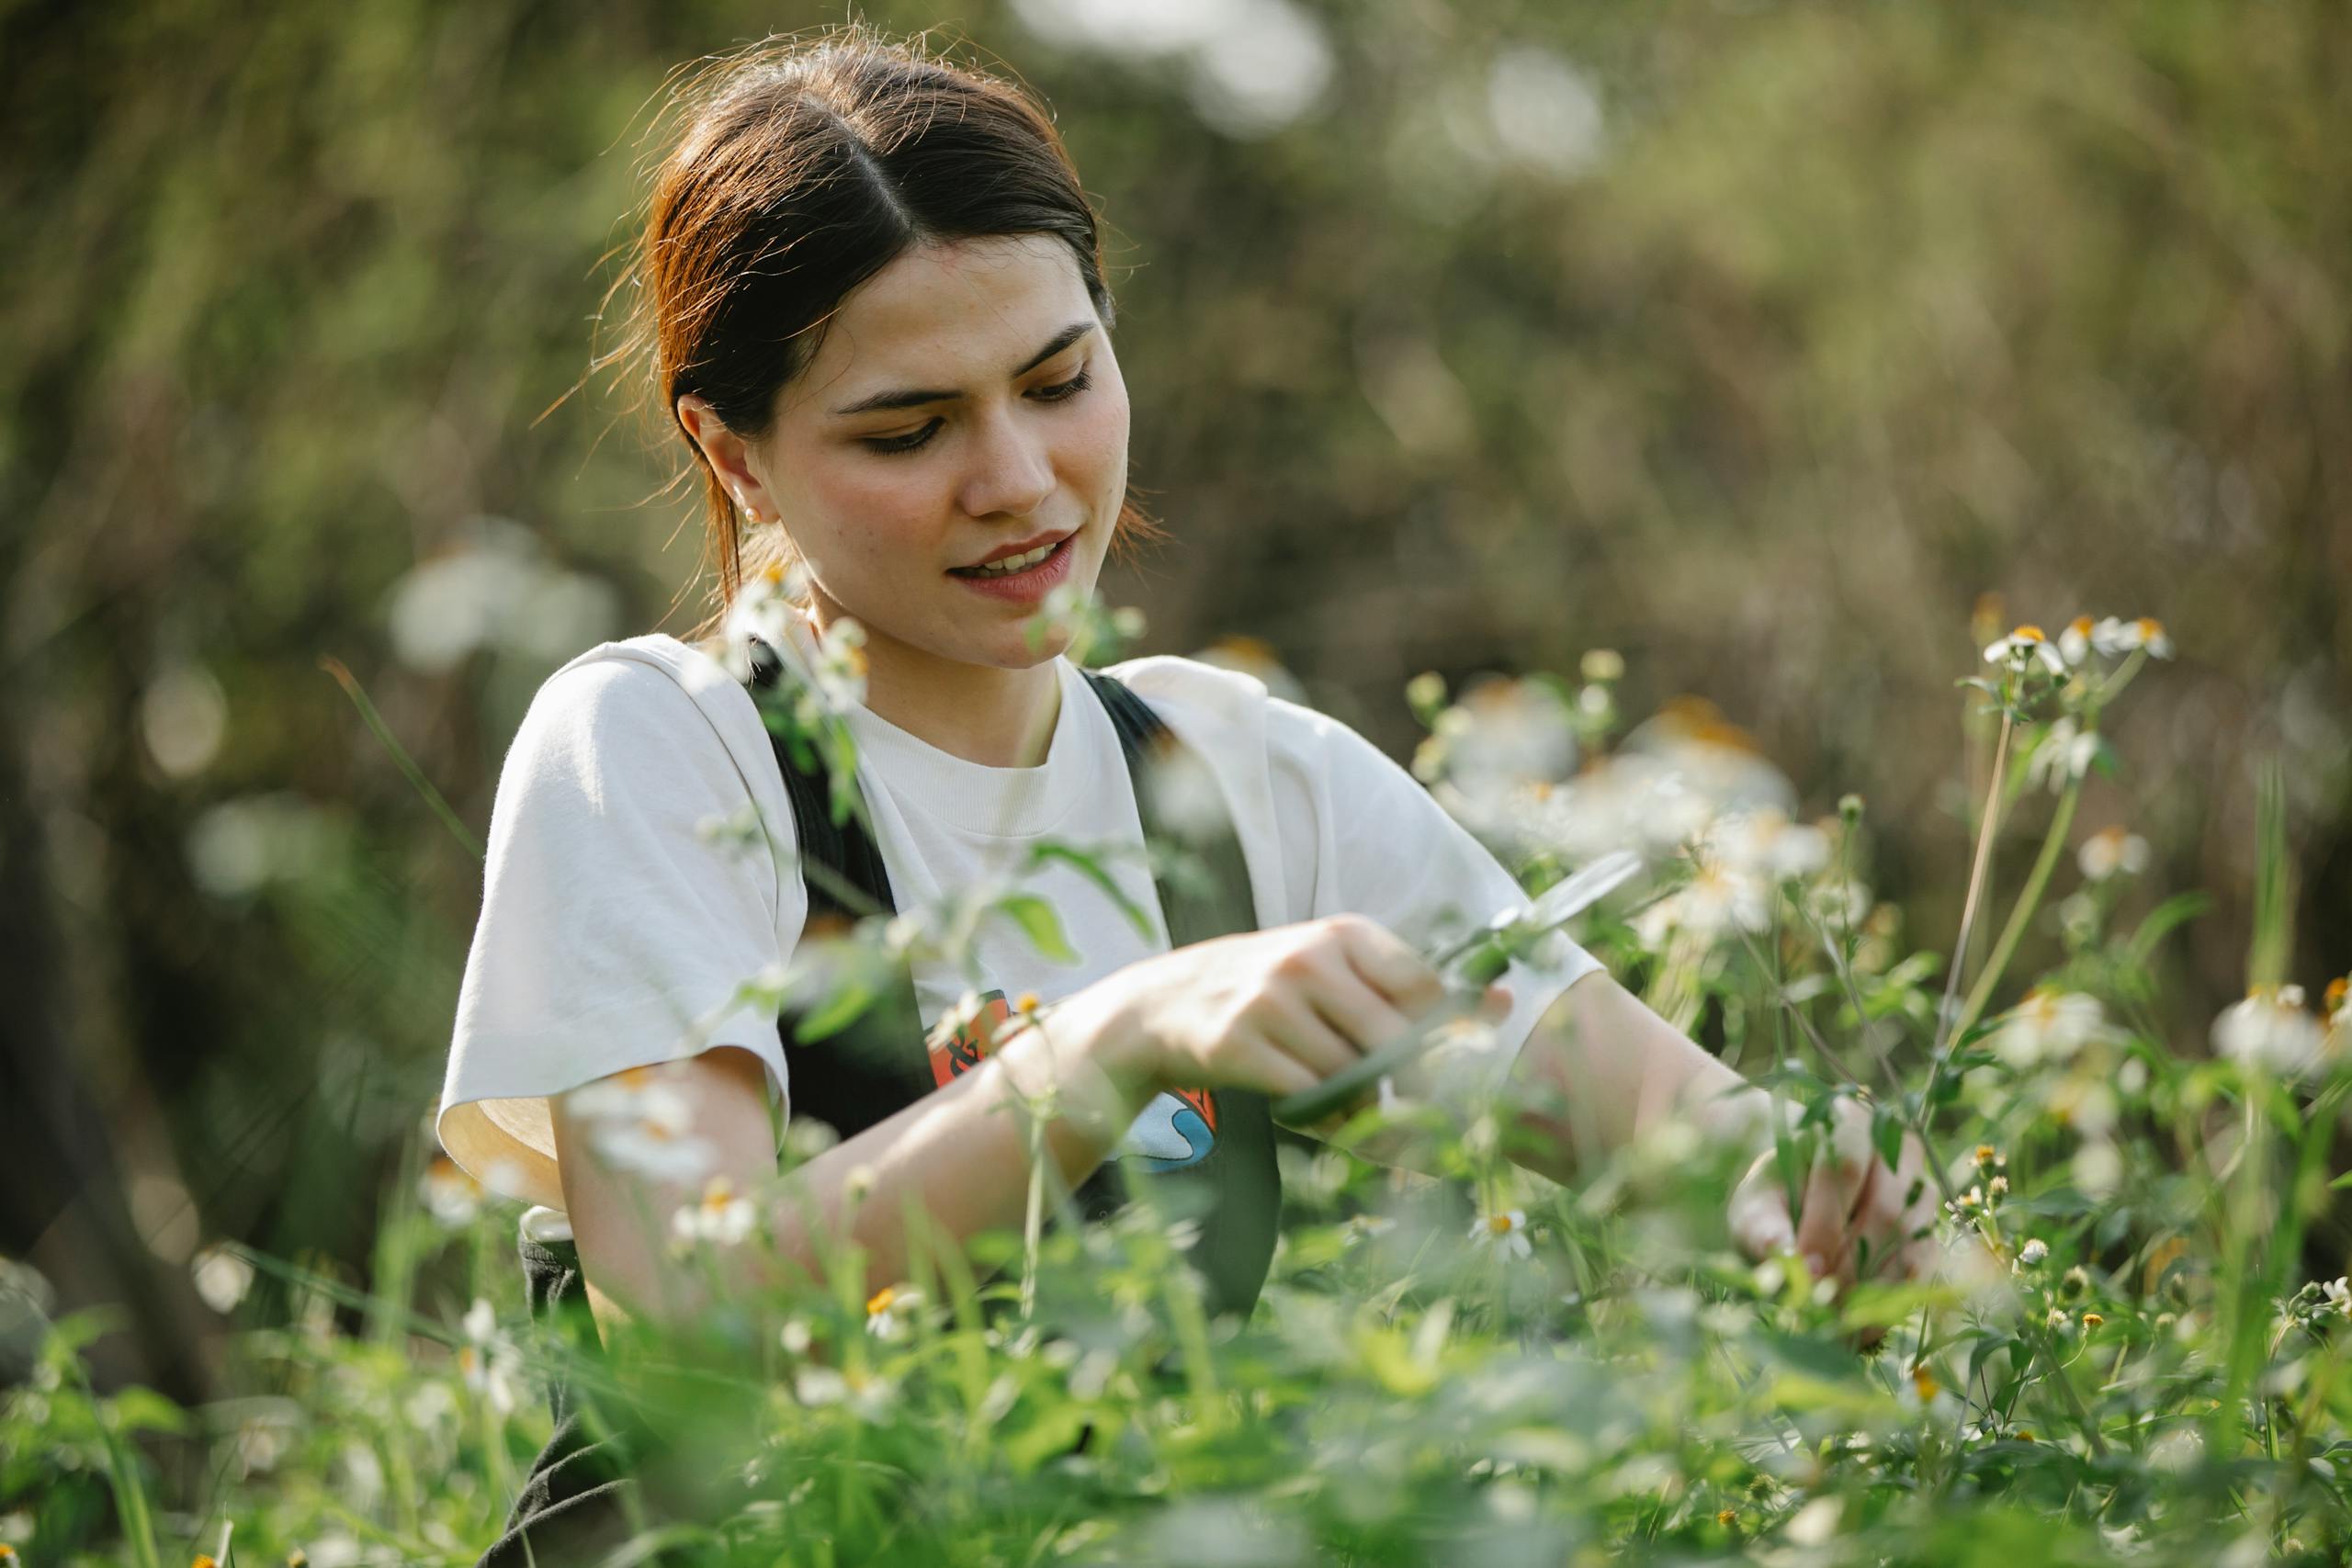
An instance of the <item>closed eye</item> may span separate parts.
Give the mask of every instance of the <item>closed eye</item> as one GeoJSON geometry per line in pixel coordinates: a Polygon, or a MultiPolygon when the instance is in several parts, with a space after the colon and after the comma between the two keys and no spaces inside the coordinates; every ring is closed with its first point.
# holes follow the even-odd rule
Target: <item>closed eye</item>
{"type": "MultiPolygon", "coordinates": [[[[861,438],[862,445],[879,454],[888,455],[910,453],[926,445],[944,422],[935,418],[918,430],[902,436],[861,438]]],[[[1091,370],[1090,366],[1065,381],[1034,389],[1029,395],[1042,401],[1052,403],[1067,401],[1087,389],[1091,384],[1091,370]]]]}

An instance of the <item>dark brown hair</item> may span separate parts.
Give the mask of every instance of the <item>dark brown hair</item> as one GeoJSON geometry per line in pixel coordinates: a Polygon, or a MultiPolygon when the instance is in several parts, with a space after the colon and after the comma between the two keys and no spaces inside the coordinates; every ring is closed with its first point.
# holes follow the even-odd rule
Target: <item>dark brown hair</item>
{"type": "MultiPolygon", "coordinates": [[[[1047,111],[1023,87],[854,24],[820,34],[774,37],[702,65],[673,90],[675,128],[662,143],[633,262],[618,286],[631,291],[625,342],[605,358],[641,361],[665,431],[680,434],[703,474],[707,556],[718,568],[711,614],[695,636],[711,631],[748,576],[788,563],[792,548],[782,526],[753,531],[676,415],[676,400],[691,391],[707,400],[730,432],[755,441],[772,431],[782,389],[810,363],[826,323],[849,292],[917,243],[989,236],[1046,235],[1067,243],[1106,332],[1114,321],[1095,217],[1047,111]]],[[[1114,550],[1160,533],[1129,493],[1114,531],[1114,550]]]]}

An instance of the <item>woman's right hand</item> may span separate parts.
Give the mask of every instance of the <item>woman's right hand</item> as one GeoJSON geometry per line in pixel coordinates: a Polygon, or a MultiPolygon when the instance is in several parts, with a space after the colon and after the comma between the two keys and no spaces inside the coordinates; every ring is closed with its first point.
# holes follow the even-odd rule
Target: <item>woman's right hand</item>
{"type": "MultiPolygon", "coordinates": [[[[1056,1005],[1082,1016],[1098,1066],[1137,1104],[1175,1087],[1253,1089],[1276,1099],[1310,1089],[1408,1030],[1443,1001],[1445,986],[1432,967],[1392,931],[1367,917],[1350,913],[1194,943],[1124,967],[1056,1005]]],[[[1509,999],[1499,987],[1488,987],[1487,1014],[1509,999]]]]}

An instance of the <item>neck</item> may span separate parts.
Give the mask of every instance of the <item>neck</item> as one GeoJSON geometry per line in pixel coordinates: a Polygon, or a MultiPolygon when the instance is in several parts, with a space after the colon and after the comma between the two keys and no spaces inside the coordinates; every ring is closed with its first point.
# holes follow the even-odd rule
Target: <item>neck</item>
{"type": "MultiPolygon", "coordinates": [[[[968,761],[993,767],[1032,767],[1046,761],[1058,715],[1060,683],[1054,658],[1026,668],[1007,668],[953,660],[898,640],[869,626],[864,649],[866,663],[866,707],[880,717],[944,751],[968,761]]],[[[820,630],[834,618],[820,605],[812,618],[820,630]]]]}

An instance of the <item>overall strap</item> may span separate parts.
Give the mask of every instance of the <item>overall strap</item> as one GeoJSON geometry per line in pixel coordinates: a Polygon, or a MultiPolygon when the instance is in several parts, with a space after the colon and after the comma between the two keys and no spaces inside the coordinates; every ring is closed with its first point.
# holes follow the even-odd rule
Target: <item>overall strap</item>
{"type": "MultiPolygon", "coordinates": [[[[828,1036],[818,1050],[799,1037],[808,1010],[789,1004],[780,1013],[778,1026],[789,1068],[790,1110],[818,1116],[847,1140],[933,1089],[911,976],[901,967],[850,1026],[828,1036]]],[[[791,807],[798,863],[828,869],[865,898],[867,908],[854,908],[838,894],[830,877],[803,874],[808,903],[802,940],[844,933],[868,910],[897,913],[884,857],[856,814],[836,824],[831,809],[831,778],[812,750],[804,767],[765,705],[760,705],[791,807]]],[[[782,674],[781,661],[767,643],[752,640],[752,682],[755,694],[772,689],[782,674]]]]}
{"type": "MultiPolygon", "coordinates": [[[[1081,1220],[1100,1221],[1126,1204],[1132,1180],[1147,1180],[1203,1223],[1187,1253],[1206,1280],[1210,1310],[1249,1312],[1271,1259],[1281,1204],[1274,1129],[1262,1094],[1216,1089],[1215,1147],[1198,1165],[1147,1175],[1143,1161],[1106,1158],[1073,1195],[1081,1220]]],[[[1211,820],[1170,824],[1161,810],[1156,773],[1181,751],[1180,743],[1147,702],[1114,676],[1082,671],[1120,739],[1148,844],[1182,846],[1187,853],[1155,872],[1153,883],[1172,948],[1255,928],[1250,876],[1229,817],[1216,788],[1201,793],[1211,820]]],[[[821,1118],[845,1138],[863,1131],[935,1089],[910,974],[902,968],[851,1025],[817,1042],[797,1038],[806,1011],[787,1006],[777,1023],[790,1066],[791,1110],[821,1118]]],[[[830,868],[880,912],[897,912],[886,865],[858,814],[833,820],[831,781],[814,752],[791,746],[771,720],[771,741],[792,808],[800,864],[830,868]]],[[[845,931],[864,910],[850,908],[823,876],[804,874],[808,902],[808,931],[845,931]]],[[[782,663],[765,643],[753,642],[751,683],[763,691],[782,677],[782,663]]]]}
{"type": "MultiPolygon", "coordinates": [[[[1082,670],[1119,733],[1148,845],[1179,848],[1189,858],[1155,870],[1154,881],[1172,949],[1256,928],[1250,879],[1237,833],[1220,791],[1211,781],[1192,815],[1206,820],[1171,821],[1162,807],[1161,769],[1182,764],[1182,745],[1145,701],[1114,677],[1082,670]]],[[[1151,1174],[1136,1161],[1138,1183],[1157,1183],[1176,1195],[1178,1204],[1202,1216],[1202,1229],[1186,1252],[1207,1283],[1207,1310],[1248,1315],[1263,1284],[1276,1239],[1281,1202],[1277,1138],[1267,1096],[1252,1091],[1223,1088],[1211,1092],[1218,1112],[1216,1147],[1197,1166],[1151,1174]]]]}

